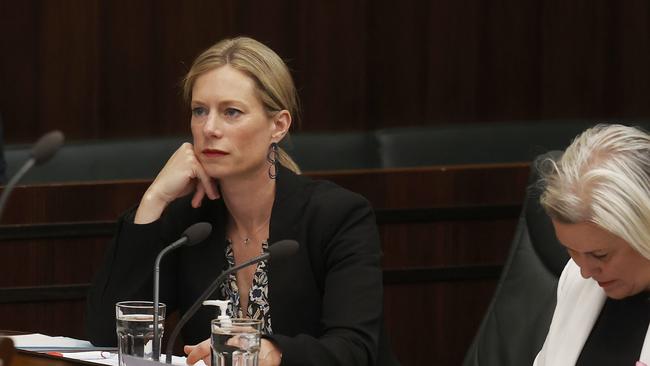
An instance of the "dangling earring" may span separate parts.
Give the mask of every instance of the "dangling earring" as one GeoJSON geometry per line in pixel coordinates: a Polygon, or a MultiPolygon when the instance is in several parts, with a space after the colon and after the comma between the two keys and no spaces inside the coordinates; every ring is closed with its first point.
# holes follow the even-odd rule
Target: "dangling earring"
{"type": "Polygon", "coordinates": [[[276,163],[277,165],[278,144],[276,142],[272,142],[270,146],[269,151],[267,155],[267,160],[270,164],[269,171],[268,169],[268,174],[270,179],[276,179],[277,175],[277,168],[276,163]]]}

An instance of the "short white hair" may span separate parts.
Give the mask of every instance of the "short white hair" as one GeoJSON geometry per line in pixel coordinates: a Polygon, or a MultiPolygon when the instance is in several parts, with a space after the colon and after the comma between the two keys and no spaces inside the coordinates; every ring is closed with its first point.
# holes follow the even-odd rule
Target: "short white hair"
{"type": "Polygon", "coordinates": [[[600,124],[586,130],[574,139],[572,143],[558,160],[548,159],[542,161],[541,171],[544,190],[541,196],[541,203],[548,215],[554,219],[564,223],[577,223],[590,222],[623,239],[644,257],[650,259],[650,135],[640,128],[614,124],[610,125],[600,124]]]}

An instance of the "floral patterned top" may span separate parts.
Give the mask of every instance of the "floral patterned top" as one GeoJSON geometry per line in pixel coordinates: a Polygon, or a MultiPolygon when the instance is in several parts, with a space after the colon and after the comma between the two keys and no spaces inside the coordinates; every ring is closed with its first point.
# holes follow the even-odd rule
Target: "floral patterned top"
{"type": "MultiPolygon", "coordinates": [[[[262,325],[262,334],[272,334],[272,330],[270,312],[270,305],[268,299],[268,280],[267,271],[268,259],[258,263],[254,276],[252,285],[249,294],[249,298],[246,317],[240,309],[240,295],[236,281],[236,277],[234,273],[230,274],[227,280],[221,286],[220,290],[222,298],[230,300],[228,308],[228,315],[234,318],[247,318],[263,320],[262,325]]],[[[226,255],[226,259],[229,267],[233,267],[235,263],[231,240],[227,238],[226,255]]],[[[268,250],[268,239],[262,243],[262,251],[268,250]]]]}

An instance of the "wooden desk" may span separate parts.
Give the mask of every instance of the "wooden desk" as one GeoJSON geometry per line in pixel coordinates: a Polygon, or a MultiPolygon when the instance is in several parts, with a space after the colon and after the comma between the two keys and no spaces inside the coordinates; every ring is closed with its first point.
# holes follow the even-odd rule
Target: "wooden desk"
{"type": "MultiPolygon", "coordinates": [[[[396,353],[404,365],[434,364],[456,366],[460,364],[490,300],[512,239],[527,181],[529,165],[518,164],[434,167],[404,169],[307,173],[317,179],[329,179],[368,198],[376,210],[382,240],[385,293],[384,297],[386,326],[396,353]]],[[[112,182],[74,183],[18,187],[8,203],[0,232],[0,328],[84,338],[85,293],[114,229],[114,221],[120,213],[138,202],[149,181],[119,181],[112,182]]]]}

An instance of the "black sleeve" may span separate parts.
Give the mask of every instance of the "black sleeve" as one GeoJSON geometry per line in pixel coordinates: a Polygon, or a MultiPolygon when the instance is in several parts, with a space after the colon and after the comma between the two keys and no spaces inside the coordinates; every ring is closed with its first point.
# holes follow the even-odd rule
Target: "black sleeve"
{"type": "MultiPolygon", "coordinates": [[[[177,221],[170,216],[168,207],[162,218],[149,224],[133,224],[135,208],[129,211],[118,220],[116,234],[109,246],[103,263],[96,275],[87,296],[86,329],[88,340],[96,346],[115,346],[117,341],[115,323],[115,304],[120,301],[132,300],[153,301],[153,266],[160,250],[178,238],[184,228],[172,224],[177,221]]],[[[175,273],[176,259],[171,252],[161,263],[160,286],[160,301],[166,303],[168,315],[177,308],[176,293],[176,280],[175,273]]]]}
{"type": "Polygon", "coordinates": [[[376,364],[380,330],[382,321],[383,298],[382,277],[380,265],[380,242],[374,214],[368,202],[360,196],[347,191],[342,194],[340,189],[333,193],[327,193],[317,200],[324,203],[319,209],[318,216],[328,218],[324,220],[315,220],[321,227],[321,234],[322,266],[324,270],[322,314],[321,319],[323,334],[319,337],[303,334],[293,337],[273,335],[272,340],[277,343],[283,354],[282,365],[372,365],[376,364]]]}

